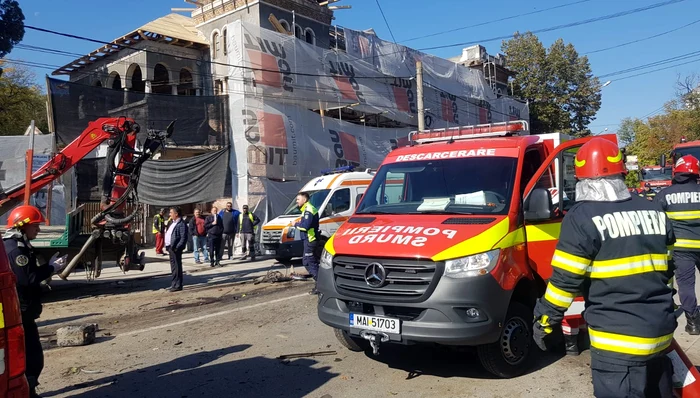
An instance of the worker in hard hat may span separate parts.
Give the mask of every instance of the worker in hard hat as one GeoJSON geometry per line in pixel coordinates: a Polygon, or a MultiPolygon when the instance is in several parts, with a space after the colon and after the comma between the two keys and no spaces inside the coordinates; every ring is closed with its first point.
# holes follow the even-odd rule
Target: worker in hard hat
{"type": "Polygon", "coordinates": [[[676,239],[673,255],[676,279],[678,285],[681,307],[684,311],[687,321],[685,331],[692,335],[700,335],[700,312],[697,307],[697,300],[695,292],[695,268],[700,269],[700,186],[697,182],[700,176],[700,161],[691,155],[687,155],[678,159],[675,165],[672,185],[664,189],[657,195],[656,200],[665,211],[673,226],[676,239]]]}
{"type": "Polygon", "coordinates": [[[26,374],[30,389],[30,397],[38,397],[36,390],[39,378],[44,366],[43,352],[36,322],[42,311],[41,297],[42,293],[40,282],[63,270],[67,264],[65,256],[59,258],[57,252],[46,265],[39,265],[30,242],[35,239],[40,231],[40,226],[45,220],[41,212],[35,206],[19,206],[10,213],[7,224],[7,231],[3,237],[3,243],[12,269],[15,275],[25,338],[26,364],[26,374]]]}
{"type": "Polygon", "coordinates": [[[668,248],[675,240],[671,224],[660,205],[631,195],[624,182],[625,167],[621,150],[612,142],[602,138],[593,138],[579,149],[574,160],[577,183],[575,187],[575,204],[564,216],[559,239],[552,261],[553,272],[544,295],[536,304],[533,334],[536,344],[545,351],[550,347],[554,329],[560,327],[565,312],[577,296],[585,297],[586,308],[583,314],[589,329],[593,388],[595,397],[672,397],[672,363],[663,353],[671,344],[676,324],[668,264],[668,248]]]}

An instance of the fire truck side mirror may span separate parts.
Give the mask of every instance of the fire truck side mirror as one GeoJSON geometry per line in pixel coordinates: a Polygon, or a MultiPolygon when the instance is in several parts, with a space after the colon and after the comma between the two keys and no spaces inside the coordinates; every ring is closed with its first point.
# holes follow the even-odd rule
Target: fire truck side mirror
{"type": "Polygon", "coordinates": [[[524,217],[526,221],[539,221],[551,219],[553,205],[550,193],[547,189],[541,188],[534,188],[524,201],[524,217]]]}
{"type": "Polygon", "coordinates": [[[660,160],[659,164],[661,167],[665,167],[666,165],[666,156],[667,155],[663,154],[661,155],[660,156],[660,160]]]}

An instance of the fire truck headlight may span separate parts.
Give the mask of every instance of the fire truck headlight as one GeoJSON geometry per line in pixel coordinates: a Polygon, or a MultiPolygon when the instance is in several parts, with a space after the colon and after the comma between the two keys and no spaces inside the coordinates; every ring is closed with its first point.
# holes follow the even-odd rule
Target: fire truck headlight
{"type": "Polygon", "coordinates": [[[326,269],[331,269],[332,265],[333,255],[332,255],[325,249],[324,249],[321,255],[320,260],[320,267],[326,269]]]}
{"type": "Polygon", "coordinates": [[[471,277],[488,274],[495,266],[497,264],[500,252],[500,249],[496,249],[490,251],[456,259],[446,261],[444,275],[453,278],[462,278],[471,277]]]}

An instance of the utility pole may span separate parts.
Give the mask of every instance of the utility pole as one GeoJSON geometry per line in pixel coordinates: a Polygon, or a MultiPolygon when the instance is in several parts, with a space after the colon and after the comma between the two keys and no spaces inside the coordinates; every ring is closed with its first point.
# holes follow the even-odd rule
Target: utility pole
{"type": "Polygon", "coordinates": [[[25,190],[24,205],[28,205],[30,204],[32,172],[33,164],[34,137],[35,124],[35,120],[32,120],[30,126],[30,143],[29,148],[26,152],[26,175],[25,190]]]}
{"type": "Polygon", "coordinates": [[[423,100],[423,69],[421,61],[416,61],[416,73],[417,91],[418,125],[418,131],[423,131],[425,128],[424,103],[423,100]]]}

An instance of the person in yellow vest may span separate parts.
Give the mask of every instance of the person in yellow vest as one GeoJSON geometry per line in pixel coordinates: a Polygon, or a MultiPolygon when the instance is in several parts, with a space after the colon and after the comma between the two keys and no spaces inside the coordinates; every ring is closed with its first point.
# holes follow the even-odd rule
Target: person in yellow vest
{"type": "Polygon", "coordinates": [[[296,202],[302,214],[301,220],[294,225],[300,232],[304,247],[302,262],[314,281],[314,286],[310,292],[310,294],[314,295],[318,294],[316,283],[317,279],[320,257],[320,251],[322,247],[319,243],[320,234],[319,227],[319,217],[318,210],[309,201],[309,196],[307,192],[302,192],[297,195],[296,202]]]}
{"type": "Polygon", "coordinates": [[[242,255],[241,260],[245,260],[247,258],[247,254],[250,254],[251,260],[254,261],[256,256],[255,243],[256,226],[260,223],[260,219],[254,214],[249,212],[249,207],[245,204],[242,208],[242,212],[239,216],[239,233],[241,238],[243,257],[242,255]]]}
{"type": "Polygon", "coordinates": [[[162,255],[166,255],[163,251],[164,247],[164,241],[165,221],[164,217],[166,212],[165,208],[161,208],[158,214],[155,215],[153,221],[153,232],[155,236],[155,246],[156,253],[162,255]]]}

